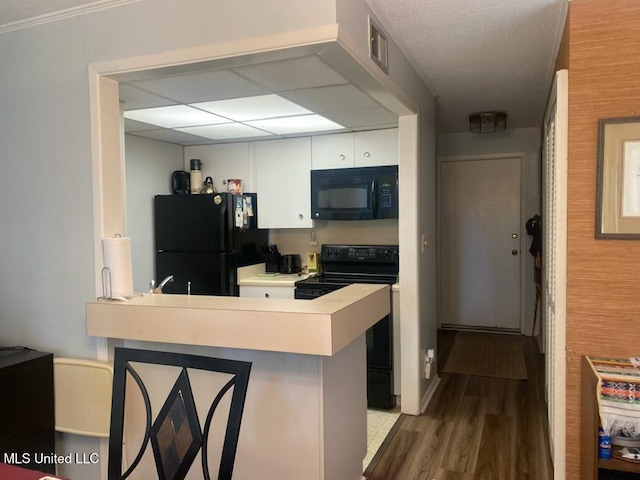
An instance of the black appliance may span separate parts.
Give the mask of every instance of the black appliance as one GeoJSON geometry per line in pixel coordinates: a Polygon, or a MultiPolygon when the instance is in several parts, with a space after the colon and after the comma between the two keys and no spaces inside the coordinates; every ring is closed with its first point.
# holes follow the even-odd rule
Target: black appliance
{"type": "Polygon", "coordinates": [[[281,262],[280,273],[288,274],[299,273],[301,270],[301,258],[299,254],[291,254],[287,255],[281,255],[281,262]]]}
{"type": "MultiPolygon", "coordinates": [[[[313,299],[353,283],[396,284],[399,270],[399,247],[395,245],[322,245],[320,259],[323,275],[295,282],[295,299],[313,299]]],[[[367,353],[367,401],[369,407],[389,409],[395,407],[395,397],[393,393],[393,363],[392,320],[390,314],[382,319],[366,332],[367,353]]]]}
{"type": "Polygon", "coordinates": [[[189,172],[183,171],[173,171],[171,179],[171,189],[173,194],[179,195],[183,195],[190,194],[190,176],[189,172]]]}
{"type": "Polygon", "coordinates": [[[158,282],[172,274],[174,279],[163,287],[163,293],[209,295],[238,295],[236,268],[261,262],[257,246],[267,242],[268,231],[257,229],[257,194],[232,195],[227,193],[208,195],[159,195],[154,198],[155,236],[155,256],[156,278],[158,282]]]}
{"type": "Polygon", "coordinates": [[[388,166],[319,170],[311,170],[311,200],[312,218],[319,220],[364,220],[398,218],[398,170],[397,166],[388,166]]]}

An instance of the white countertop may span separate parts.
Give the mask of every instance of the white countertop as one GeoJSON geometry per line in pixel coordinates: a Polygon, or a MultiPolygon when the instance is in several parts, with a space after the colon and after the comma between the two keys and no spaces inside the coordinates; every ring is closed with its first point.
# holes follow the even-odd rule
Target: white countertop
{"type": "Polygon", "coordinates": [[[273,273],[265,272],[265,263],[238,268],[237,273],[237,282],[239,286],[276,286],[293,287],[295,282],[309,278],[316,275],[316,273],[291,274],[273,273]]]}
{"type": "Polygon", "coordinates": [[[338,352],[390,312],[389,285],[353,284],[312,300],[274,299],[188,295],[147,294],[124,301],[98,300],[87,303],[87,333],[91,336],[160,342],[330,356],[338,352]]]}
{"type": "Polygon", "coordinates": [[[275,286],[294,287],[295,282],[309,278],[316,275],[315,273],[295,274],[263,273],[254,276],[242,279],[238,281],[238,286],[275,286]]]}

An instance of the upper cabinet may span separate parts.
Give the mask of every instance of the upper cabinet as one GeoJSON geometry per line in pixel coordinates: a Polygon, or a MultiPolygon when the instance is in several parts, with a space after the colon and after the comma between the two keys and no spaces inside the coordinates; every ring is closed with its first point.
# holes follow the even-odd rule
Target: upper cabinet
{"type": "Polygon", "coordinates": [[[316,170],[323,169],[348,168],[354,166],[354,133],[325,135],[312,137],[312,169],[316,170]]]}
{"type": "Polygon", "coordinates": [[[190,159],[195,158],[199,158],[203,162],[202,171],[203,182],[209,176],[213,178],[214,186],[218,192],[227,192],[227,179],[241,179],[243,183],[242,186],[244,192],[255,192],[255,180],[253,177],[253,170],[251,167],[249,153],[249,145],[246,141],[241,143],[233,143],[184,147],[185,168],[188,172],[190,159]]]}
{"type": "Polygon", "coordinates": [[[398,165],[398,129],[388,129],[357,132],[354,134],[355,144],[355,167],[390,165],[398,165]]]}
{"type": "Polygon", "coordinates": [[[387,165],[393,165],[398,163],[398,148],[397,129],[390,129],[318,136],[312,137],[312,169],[316,170],[323,169],[346,168],[387,165]]]}
{"type": "Polygon", "coordinates": [[[253,143],[255,163],[258,200],[258,222],[259,228],[312,228],[313,224],[310,214],[311,209],[310,202],[311,137],[261,141],[253,143]]]}

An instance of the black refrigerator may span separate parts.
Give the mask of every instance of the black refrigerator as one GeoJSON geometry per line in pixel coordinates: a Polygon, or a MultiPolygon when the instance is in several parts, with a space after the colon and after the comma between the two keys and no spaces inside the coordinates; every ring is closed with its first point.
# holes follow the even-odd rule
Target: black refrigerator
{"type": "Polygon", "coordinates": [[[257,229],[257,201],[256,194],[233,195],[228,193],[215,194],[183,195],[159,195],[154,198],[155,238],[155,275],[158,283],[168,276],[173,274],[174,280],[163,287],[163,293],[205,295],[219,295],[238,296],[236,273],[237,267],[260,263],[259,246],[268,242],[268,230],[257,229]]]}

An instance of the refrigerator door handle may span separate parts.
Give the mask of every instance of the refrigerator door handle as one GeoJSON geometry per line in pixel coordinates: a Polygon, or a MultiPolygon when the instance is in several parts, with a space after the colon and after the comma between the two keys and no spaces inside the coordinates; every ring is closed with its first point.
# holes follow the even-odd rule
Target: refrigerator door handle
{"type": "Polygon", "coordinates": [[[220,196],[221,200],[220,207],[220,215],[219,219],[220,223],[221,243],[220,247],[222,251],[228,250],[232,248],[230,238],[232,234],[233,224],[229,220],[228,207],[229,209],[229,199],[232,198],[229,194],[220,196]]]}

